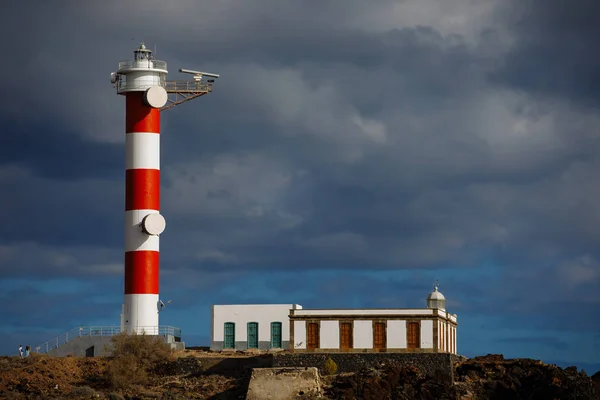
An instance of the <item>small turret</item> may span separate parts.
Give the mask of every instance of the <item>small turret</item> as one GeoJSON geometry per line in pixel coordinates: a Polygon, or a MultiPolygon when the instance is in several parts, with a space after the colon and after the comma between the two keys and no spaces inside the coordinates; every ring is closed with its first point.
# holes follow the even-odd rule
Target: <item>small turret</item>
{"type": "Polygon", "coordinates": [[[152,60],[152,51],[146,48],[146,47],[143,42],[138,49],[134,50],[134,61],[152,60]]]}
{"type": "Polygon", "coordinates": [[[434,286],[434,291],[430,293],[427,299],[427,308],[433,309],[437,309],[446,310],[446,302],[445,298],[442,293],[438,291],[438,285],[437,280],[434,286]]]}

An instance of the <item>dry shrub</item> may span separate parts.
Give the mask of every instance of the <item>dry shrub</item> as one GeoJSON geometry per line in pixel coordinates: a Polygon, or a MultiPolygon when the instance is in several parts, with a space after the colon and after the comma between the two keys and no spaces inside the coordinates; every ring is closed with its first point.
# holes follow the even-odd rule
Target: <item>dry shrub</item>
{"type": "Polygon", "coordinates": [[[326,375],[334,375],[337,371],[338,367],[334,360],[332,360],[329,356],[325,361],[323,366],[323,370],[326,375]]]}
{"type": "Polygon", "coordinates": [[[101,395],[92,388],[88,386],[80,386],[82,387],[77,387],[72,390],[69,396],[70,398],[79,399],[83,398],[84,399],[90,399],[95,398],[100,396],[101,395]]]}
{"type": "Polygon", "coordinates": [[[149,370],[157,364],[162,363],[170,359],[172,355],[172,349],[158,337],[154,337],[143,334],[128,334],[124,333],[111,338],[112,349],[111,354],[113,358],[110,363],[106,372],[107,378],[113,388],[126,388],[132,385],[143,385],[147,384],[149,370]]]}

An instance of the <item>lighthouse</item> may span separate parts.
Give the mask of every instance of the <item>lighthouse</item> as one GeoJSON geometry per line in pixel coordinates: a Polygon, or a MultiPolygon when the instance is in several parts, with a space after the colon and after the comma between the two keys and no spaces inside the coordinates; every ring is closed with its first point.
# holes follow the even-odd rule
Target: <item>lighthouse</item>
{"type": "Polygon", "coordinates": [[[160,108],[167,104],[168,96],[166,87],[167,66],[166,62],[153,59],[152,52],[142,44],[134,53],[133,60],[119,62],[118,71],[111,75],[111,79],[117,86],[118,93],[126,97],[126,116],[125,139],[126,145],[125,166],[125,245],[124,268],[124,300],[121,317],[121,330],[130,333],[158,334],[160,305],[159,298],[159,236],[165,230],[166,222],[160,211],[160,108]]]}
{"type": "Polygon", "coordinates": [[[121,332],[160,335],[159,322],[159,314],[164,304],[159,298],[159,276],[160,272],[159,239],[166,227],[166,222],[160,211],[160,126],[161,112],[175,106],[211,92],[214,78],[219,78],[218,74],[182,69],[178,71],[193,75],[193,81],[167,81],[167,62],[154,59],[151,51],[142,43],[134,52],[133,60],[119,61],[117,72],[111,72],[111,82],[116,88],[119,95],[125,96],[126,109],[125,136],[126,149],[125,162],[125,244],[124,267],[124,299],[121,316],[121,332]]]}

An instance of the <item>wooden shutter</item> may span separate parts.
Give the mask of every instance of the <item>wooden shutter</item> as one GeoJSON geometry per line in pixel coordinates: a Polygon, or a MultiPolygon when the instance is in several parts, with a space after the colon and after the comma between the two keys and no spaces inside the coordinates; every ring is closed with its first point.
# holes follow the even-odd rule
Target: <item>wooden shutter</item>
{"type": "Polygon", "coordinates": [[[319,348],[320,344],[319,331],[319,326],[318,322],[311,322],[307,324],[307,350],[313,350],[319,348]]]}
{"type": "Polygon", "coordinates": [[[341,322],[340,325],[340,349],[344,351],[348,351],[349,349],[353,348],[353,339],[352,324],[348,322],[341,322]]]}
{"type": "Polygon", "coordinates": [[[407,348],[411,349],[420,348],[420,324],[417,322],[409,322],[407,325],[407,348]]]}
{"type": "Polygon", "coordinates": [[[376,349],[386,349],[386,324],[383,322],[375,322],[373,325],[373,341],[374,339],[373,348],[376,349]]]}

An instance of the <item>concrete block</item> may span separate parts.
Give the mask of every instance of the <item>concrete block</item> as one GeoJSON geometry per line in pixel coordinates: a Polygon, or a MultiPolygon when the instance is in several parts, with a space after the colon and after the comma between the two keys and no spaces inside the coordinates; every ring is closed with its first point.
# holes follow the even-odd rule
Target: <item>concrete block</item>
{"type": "Polygon", "coordinates": [[[322,394],[318,370],[314,367],[298,368],[282,368],[257,368],[253,369],[249,385],[246,400],[295,400],[299,398],[320,398],[322,394]]]}

